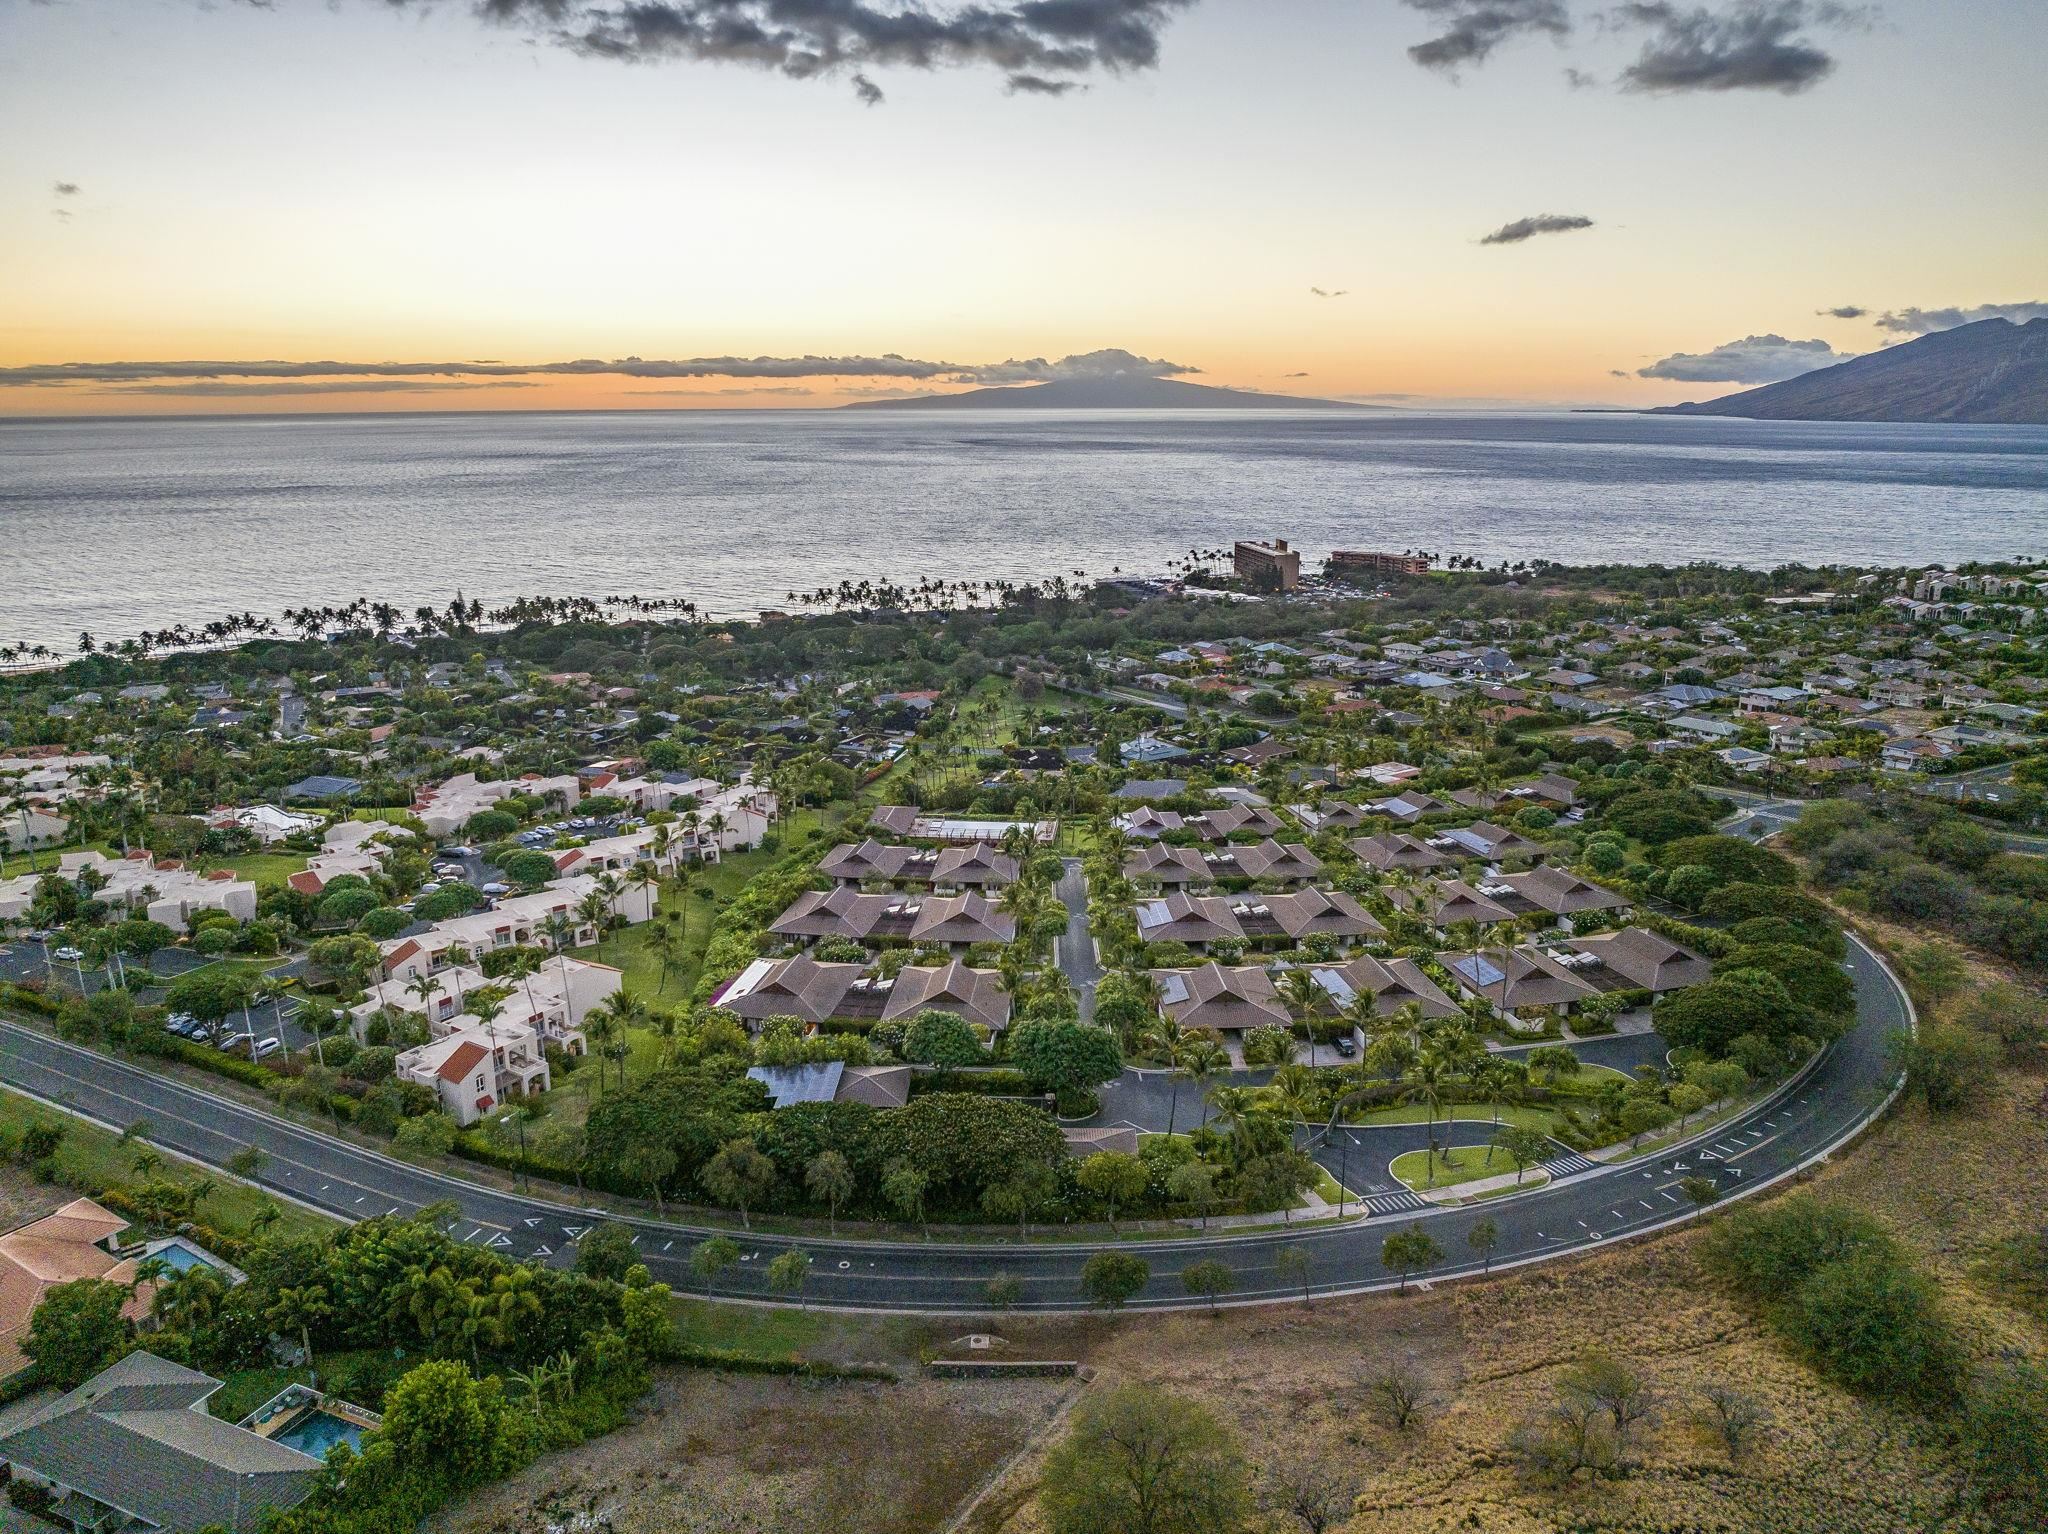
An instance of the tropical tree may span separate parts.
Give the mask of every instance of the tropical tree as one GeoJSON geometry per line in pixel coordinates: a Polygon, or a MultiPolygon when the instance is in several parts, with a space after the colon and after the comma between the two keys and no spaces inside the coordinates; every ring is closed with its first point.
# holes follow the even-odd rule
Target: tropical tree
{"type": "Polygon", "coordinates": [[[689,1261],[692,1273],[702,1281],[707,1295],[712,1292],[719,1278],[740,1260],[742,1252],[737,1242],[727,1236],[715,1236],[702,1241],[692,1250],[689,1261]]]}
{"type": "Polygon", "coordinates": [[[1501,1231],[1497,1222],[1490,1217],[1478,1222],[1467,1235],[1467,1244],[1483,1258],[1483,1273],[1490,1273],[1491,1256],[1501,1241],[1501,1231]]]}
{"type": "Polygon", "coordinates": [[[742,1215],[743,1227],[750,1229],[750,1207],[768,1194],[775,1185],[776,1165],[747,1138],[735,1138],[725,1142],[705,1164],[699,1175],[707,1191],[722,1203],[737,1207],[742,1215]]]}
{"type": "Polygon", "coordinates": [[[840,1151],[827,1149],[812,1157],[805,1167],[805,1186],[812,1198],[828,1206],[828,1230],[836,1236],[836,1217],[839,1209],[854,1192],[854,1178],[849,1162],[840,1151]]]}
{"type": "Polygon", "coordinates": [[[1384,1266],[1400,1275],[1399,1293],[1405,1294],[1405,1285],[1410,1274],[1434,1266],[1444,1258],[1443,1250],[1431,1235],[1418,1225],[1386,1237],[1382,1244],[1381,1258],[1384,1266]]]}
{"type": "Polygon", "coordinates": [[[1084,1263],[1080,1277],[1082,1293],[1094,1304],[1106,1310],[1117,1310],[1139,1293],[1150,1279],[1150,1265],[1137,1256],[1125,1252],[1107,1251],[1094,1254],[1084,1263]]]}
{"type": "Polygon", "coordinates": [[[1190,1295],[1207,1298],[1212,1314],[1216,1313],[1220,1297],[1232,1291],[1236,1285],[1234,1275],[1228,1265],[1216,1259],[1203,1259],[1190,1264],[1182,1270],[1183,1286],[1190,1295]]]}
{"type": "Polygon", "coordinates": [[[1306,1308],[1311,1305],[1310,1280],[1312,1257],[1308,1249],[1298,1246],[1288,1246],[1274,1253],[1273,1263],[1276,1275],[1291,1283],[1298,1282],[1302,1290],[1303,1303],[1306,1308]]]}
{"type": "Polygon", "coordinates": [[[800,1308],[807,1308],[807,1303],[801,1298],[812,1267],[812,1259],[802,1249],[792,1248],[775,1257],[767,1266],[766,1276],[770,1289],[777,1293],[785,1295],[796,1294],[800,1299],[800,1308]]]}

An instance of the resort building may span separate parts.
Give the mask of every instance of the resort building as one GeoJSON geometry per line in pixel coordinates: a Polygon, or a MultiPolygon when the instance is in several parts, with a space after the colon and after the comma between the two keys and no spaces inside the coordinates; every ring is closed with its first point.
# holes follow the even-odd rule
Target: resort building
{"type": "Polygon", "coordinates": [[[565,809],[574,808],[581,796],[581,786],[574,774],[542,778],[538,775],[482,782],[472,773],[463,773],[425,790],[414,801],[412,812],[436,840],[446,840],[460,834],[472,816],[496,806],[500,800],[515,794],[552,801],[565,809]]]}
{"type": "Polygon", "coordinates": [[[370,1022],[381,1012],[395,1012],[424,1019],[435,1037],[474,1021],[467,998],[483,987],[512,987],[502,1004],[500,1019],[532,1028],[546,1044],[583,1054],[582,1020],[621,987],[622,973],[614,966],[563,956],[550,957],[530,975],[493,981],[476,968],[456,963],[422,975],[412,973],[378,982],[348,1014],[351,1031],[361,1042],[370,1022]]]}
{"type": "Polygon", "coordinates": [[[567,923],[566,942],[569,947],[587,947],[598,941],[598,926],[583,909],[586,898],[595,895],[606,910],[632,924],[651,918],[655,896],[649,888],[626,882],[611,894],[600,889],[597,876],[578,875],[529,894],[508,896],[491,908],[442,921],[424,932],[386,941],[381,947],[385,978],[402,981],[424,974],[435,974],[452,963],[463,963],[492,949],[516,946],[554,947],[549,918],[558,918],[567,923]]]}
{"type": "MultiPolygon", "coordinates": [[[[471,1125],[507,1100],[547,1091],[551,1085],[551,1073],[538,1033],[532,1027],[500,1018],[487,1024],[464,1013],[444,1028],[434,1025],[437,1036],[428,1043],[399,1053],[393,1065],[396,1078],[428,1087],[436,1093],[444,1110],[461,1126],[471,1125]]],[[[572,1036],[581,1053],[582,1034],[572,1036]]]]}
{"type": "Polygon", "coordinates": [[[996,1034],[1009,1024],[1011,1003],[998,971],[971,968],[957,961],[938,967],[903,967],[893,978],[870,973],[863,964],[822,963],[800,955],[786,960],[758,960],[714,994],[710,1005],[733,1013],[753,1027],[774,1016],[792,1016],[809,1025],[829,1020],[890,1022],[908,1019],[925,1010],[945,1011],[996,1034]]]}
{"type": "Polygon", "coordinates": [[[1245,540],[1236,541],[1233,550],[1233,567],[1236,577],[1250,586],[1286,591],[1295,589],[1300,583],[1301,556],[1298,550],[1291,549],[1285,539],[1275,539],[1269,543],[1245,540]]]}
{"type": "MultiPolygon", "coordinates": [[[[74,883],[87,874],[98,884],[94,897],[111,906],[157,922],[178,933],[186,931],[191,915],[201,909],[219,909],[244,922],[256,916],[258,894],[256,886],[223,869],[202,875],[175,861],[158,862],[150,852],[140,849],[116,858],[91,850],[60,853],[57,874],[74,883]]],[[[33,902],[41,874],[29,873],[0,881],[0,921],[22,919],[33,902]]]]}

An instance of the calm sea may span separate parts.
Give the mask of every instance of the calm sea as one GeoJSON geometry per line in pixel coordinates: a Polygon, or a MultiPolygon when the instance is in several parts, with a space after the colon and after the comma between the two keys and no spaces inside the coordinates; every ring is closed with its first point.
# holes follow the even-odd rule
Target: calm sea
{"type": "Polygon", "coordinates": [[[1243,536],[1285,536],[1316,558],[1331,547],[1420,548],[1501,560],[1900,564],[2048,553],[2048,428],[1791,424],[1616,415],[1093,413],[676,412],[0,422],[0,638],[70,645],[81,628],[109,637],[225,613],[371,598],[400,604],[546,593],[688,596],[711,614],[747,613],[842,579],[981,579],[1161,569],[1169,557],[1243,536]]]}

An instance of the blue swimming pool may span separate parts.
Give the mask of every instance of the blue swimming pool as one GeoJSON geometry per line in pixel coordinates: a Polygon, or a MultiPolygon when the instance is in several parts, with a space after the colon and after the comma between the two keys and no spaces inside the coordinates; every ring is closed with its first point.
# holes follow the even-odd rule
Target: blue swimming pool
{"type": "Polygon", "coordinates": [[[353,1448],[359,1447],[364,1429],[355,1423],[316,1407],[284,1430],[274,1435],[273,1440],[318,1459],[323,1459],[335,1443],[346,1442],[353,1448]]]}
{"type": "Polygon", "coordinates": [[[175,1241],[165,1244],[151,1255],[173,1271],[184,1272],[199,1268],[212,1268],[216,1265],[203,1255],[189,1247],[175,1241]]]}

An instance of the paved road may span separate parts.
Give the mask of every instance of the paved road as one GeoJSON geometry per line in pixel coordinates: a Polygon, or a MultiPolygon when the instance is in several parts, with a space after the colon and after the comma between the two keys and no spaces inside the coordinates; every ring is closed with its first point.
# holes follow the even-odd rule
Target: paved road
{"type": "Polygon", "coordinates": [[[1084,1022],[1093,1019],[1095,988],[1103,973],[1096,957],[1087,911],[1088,895],[1086,880],[1080,859],[1064,859],[1062,874],[1054,889],[1068,913],[1068,927],[1055,944],[1055,962],[1072,985],[1079,1004],[1079,1015],[1084,1022]]]}
{"type": "MultiPolygon", "coordinates": [[[[19,1026],[0,1022],[0,1080],[115,1126],[146,1118],[151,1142],[218,1167],[247,1143],[267,1152],[260,1182],[310,1206],[351,1219],[451,1200],[462,1214],[451,1233],[521,1259],[564,1262],[578,1233],[601,1217],[566,1200],[524,1197],[422,1170],[19,1026]]],[[[1371,1219],[1294,1231],[1280,1226],[1215,1238],[1151,1241],[1138,1247],[1154,1274],[1137,1305],[1186,1305],[1180,1270],[1193,1261],[1219,1258],[1234,1270],[1237,1300],[1283,1299],[1299,1291],[1275,1269],[1275,1253],[1294,1245],[1310,1255],[1310,1282],[1323,1293],[1391,1285],[1378,1254],[1385,1235],[1417,1218],[1449,1254],[1437,1277],[1476,1270],[1465,1239],[1479,1219],[1492,1218],[1502,1231],[1495,1264],[1529,1262],[1591,1248],[1668,1222],[1688,1212],[1675,1186],[1681,1174],[1668,1156],[1651,1165],[1580,1170],[1541,1190],[1465,1210],[1376,1209],[1371,1219]]],[[[1005,1272],[1020,1280],[1027,1309],[1076,1307],[1080,1266],[1099,1245],[1088,1243],[802,1241],[767,1236],[742,1240],[747,1256],[720,1292],[765,1296],[765,1263],[795,1243],[815,1261],[806,1297],[813,1303],[884,1309],[971,1310],[979,1307],[988,1277],[1005,1272]]],[[[1739,1191],[1782,1176],[1837,1144],[1881,1108],[1894,1084],[1885,1041],[1910,1015],[1903,993],[1875,956],[1852,941],[1850,967],[1858,989],[1859,1021],[1788,1093],[1721,1126],[1707,1146],[1687,1149],[1683,1158],[1739,1191]]],[[[705,1228],[646,1220],[629,1222],[656,1277],[687,1288],[686,1254],[705,1228]]]]}

